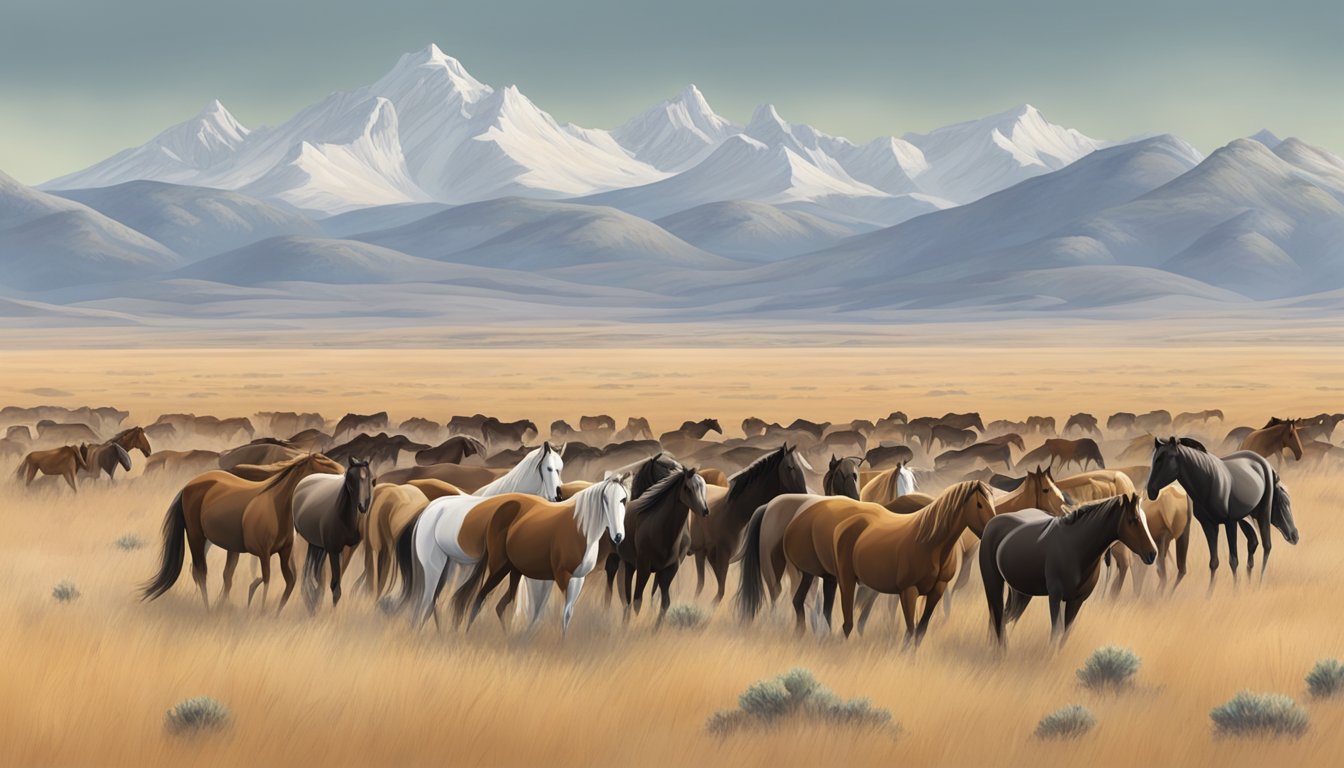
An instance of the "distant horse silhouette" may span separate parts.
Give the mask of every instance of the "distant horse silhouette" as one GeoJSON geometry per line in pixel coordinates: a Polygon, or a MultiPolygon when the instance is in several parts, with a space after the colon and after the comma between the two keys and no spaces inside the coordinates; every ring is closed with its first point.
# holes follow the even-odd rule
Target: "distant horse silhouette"
{"type": "Polygon", "coordinates": [[[1212,420],[1223,421],[1224,415],[1220,409],[1212,409],[1196,412],[1183,412],[1174,417],[1171,427],[1178,431],[1197,425],[1202,425],[1212,420]]]}
{"type": "Polygon", "coordinates": [[[1058,518],[1036,508],[998,515],[984,526],[979,558],[992,629],[998,642],[1003,645],[1005,621],[1014,621],[1021,616],[1033,596],[1049,596],[1052,639],[1062,646],[1082,604],[1089,598],[1099,579],[1102,557],[1115,541],[1121,542],[1150,564],[1156,559],[1157,548],[1135,494],[1085,504],[1058,518]],[[1011,590],[1007,606],[1004,601],[1004,586],[1011,590]]]}
{"type": "Polygon", "coordinates": [[[415,455],[416,464],[422,466],[445,463],[460,464],[464,459],[478,455],[485,456],[485,446],[479,441],[469,436],[457,435],[449,438],[437,446],[417,451],[415,455]]]}
{"type": "Polygon", "coordinates": [[[1089,413],[1083,412],[1072,414],[1067,420],[1063,430],[1063,434],[1067,435],[1072,429],[1076,429],[1083,433],[1089,433],[1100,436],[1101,434],[1096,417],[1089,413]]]}
{"type": "Polygon", "coordinates": [[[935,457],[934,462],[935,469],[940,471],[973,466],[978,460],[988,466],[1001,462],[1007,471],[1013,468],[1010,445],[1006,443],[981,442],[963,449],[946,451],[935,457]]]}
{"type": "Polygon", "coordinates": [[[1128,431],[1134,429],[1137,419],[1136,414],[1128,412],[1117,412],[1108,417],[1106,426],[1107,430],[1115,432],[1128,431]]]}
{"type": "Polygon", "coordinates": [[[1082,438],[1074,440],[1059,438],[1048,438],[1043,445],[1023,455],[1018,462],[1018,468],[1040,464],[1051,467],[1057,464],[1062,469],[1071,464],[1077,464],[1080,469],[1086,469],[1088,462],[1094,463],[1099,468],[1104,468],[1105,464],[1096,441],[1090,438],[1082,438]]]}
{"type": "Polygon", "coordinates": [[[348,413],[339,420],[332,434],[338,437],[347,432],[378,431],[386,431],[390,429],[390,423],[387,411],[382,411],[377,413],[365,415],[348,413]]]}

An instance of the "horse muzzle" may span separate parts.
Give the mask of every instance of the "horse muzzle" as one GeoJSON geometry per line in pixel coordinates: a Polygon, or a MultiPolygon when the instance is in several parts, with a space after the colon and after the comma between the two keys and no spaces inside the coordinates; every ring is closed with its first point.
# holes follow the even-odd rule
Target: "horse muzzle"
{"type": "Polygon", "coordinates": [[[619,546],[624,539],[624,535],[618,534],[613,537],[613,541],[615,545],[619,546]]]}

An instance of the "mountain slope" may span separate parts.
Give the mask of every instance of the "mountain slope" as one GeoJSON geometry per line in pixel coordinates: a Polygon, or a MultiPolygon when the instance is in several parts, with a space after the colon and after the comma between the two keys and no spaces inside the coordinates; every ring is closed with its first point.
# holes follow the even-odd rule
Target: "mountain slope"
{"type": "Polygon", "coordinates": [[[741,128],[716,114],[695,85],[688,85],[677,97],[661,102],[611,131],[611,136],[635,158],[661,171],[678,172],[688,169],[702,160],[730,136],[741,132],[741,128]]]}
{"type": "Polygon", "coordinates": [[[776,260],[824,248],[854,234],[855,230],[800,211],[787,211],[766,204],[743,201],[707,203],[658,220],[657,224],[681,239],[701,249],[727,257],[759,261],[776,260]]]}

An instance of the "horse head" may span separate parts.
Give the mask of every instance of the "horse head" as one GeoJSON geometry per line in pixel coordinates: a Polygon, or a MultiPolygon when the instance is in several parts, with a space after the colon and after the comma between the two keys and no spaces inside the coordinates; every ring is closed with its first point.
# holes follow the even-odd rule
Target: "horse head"
{"type": "Polygon", "coordinates": [[[706,484],[704,478],[700,476],[697,468],[687,467],[682,469],[683,479],[679,501],[687,507],[694,516],[707,517],[710,512],[706,492],[706,484]]]}
{"type": "Polygon", "coordinates": [[[1139,497],[1135,494],[1127,494],[1116,501],[1120,507],[1120,518],[1117,524],[1117,539],[1142,559],[1145,564],[1152,565],[1157,558],[1157,548],[1150,531],[1146,515],[1139,503],[1139,497]]]}
{"type": "Polygon", "coordinates": [[[1071,504],[1071,499],[1054,483],[1050,468],[1043,469],[1038,465],[1034,471],[1028,471],[1024,484],[1035,508],[1045,511],[1054,516],[1062,516],[1065,512],[1065,506],[1071,504]]]}
{"type": "Polygon", "coordinates": [[[369,460],[352,457],[349,460],[349,465],[344,475],[344,489],[356,502],[357,511],[361,514],[367,513],[370,509],[373,489],[375,482],[369,460]]]}
{"type": "Polygon", "coordinates": [[[828,470],[823,479],[823,491],[826,495],[837,496],[843,496],[855,499],[859,499],[859,479],[858,468],[863,459],[858,457],[851,457],[839,458],[832,454],[829,463],[828,470]]]}

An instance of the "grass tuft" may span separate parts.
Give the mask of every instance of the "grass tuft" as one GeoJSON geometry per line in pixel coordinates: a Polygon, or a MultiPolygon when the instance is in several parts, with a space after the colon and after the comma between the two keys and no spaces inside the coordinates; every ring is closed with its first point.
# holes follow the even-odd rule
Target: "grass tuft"
{"type": "Polygon", "coordinates": [[[1058,740],[1075,739],[1089,732],[1097,724],[1090,711],[1080,705],[1072,704],[1047,715],[1040,720],[1035,730],[1036,738],[1050,740],[1058,740]]]}
{"type": "Polygon", "coordinates": [[[1250,737],[1263,736],[1300,736],[1310,727],[1307,713],[1290,697],[1278,694],[1262,694],[1243,691],[1226,703],[1214,708],[1210,714],[1218,734],[1224,735],[1250,737]]]}
{"type": "Polygon", "coordinates": [[[789,719],[794,719],[853,727],[881,729],[894,733],[899,733],[899,725],[892,722],[890,712],[874,707],[867,698],[841,699],[819,683],[809,670],[794,668],[777,677],[756,682],[740,695],[738,709],[717,712],[708,720],[707,729],[715,735],[725,736],[741,728],[749,726],[767,727],[779,724],[789,719]]]}

